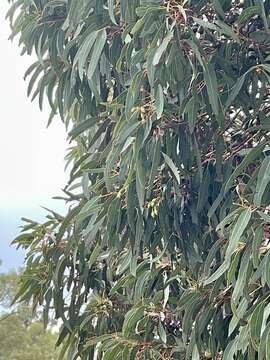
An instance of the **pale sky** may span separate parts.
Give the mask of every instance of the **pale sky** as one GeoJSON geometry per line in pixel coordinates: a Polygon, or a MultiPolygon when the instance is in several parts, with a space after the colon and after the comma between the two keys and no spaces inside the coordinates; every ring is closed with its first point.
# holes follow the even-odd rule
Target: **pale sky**
{"type": "Polygon", "coordinates": [[[63,212],[64,204],[51,198],[56,195],[60,195],[67,179],[67,174],[64,173],[64,158],[67,145],[64,126],[57,117],[52,125],[47,130],[46,126],[50,110],[45,108],[41,114],[37,102],[31,103],[26,94],[27,83],[23,79],[24,72],[31,63],[33,59],[26,56],[20,57],[20,51],[16,43],[8,42],[9,30],[8,22],[4,18],[8,8],[7,1],[3,0],[0,7],[0,46],[1,50],[0,71],[0,257],[3,261],[3,269],[15,267],[22,263],[22,256],[7,245],[18,232],[18,226],[22,216],[41,220],[45,213],[41,205],[63,212]]]}

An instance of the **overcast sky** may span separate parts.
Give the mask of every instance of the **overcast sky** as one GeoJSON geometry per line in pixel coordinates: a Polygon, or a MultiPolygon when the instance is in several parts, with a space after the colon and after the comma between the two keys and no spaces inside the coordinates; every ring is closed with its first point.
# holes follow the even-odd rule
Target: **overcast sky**
{"type": "Polygon", "coordinates": [[[49,108],[40,112],[37,102],[31,103],[26,94],[27,83],[23,79],[24,72],[31,63],[33,59],[26,56],[21,57],[16,42],[12,43],[8,41],[9,31],[8,23],[4,19],[8,6],[4,0],[0,7],[0,46],[1,50],[0,73],[0,245],[0,258],[3,262],[0,272],[21,265],[23,257],[21,253],[17,253],[9,244],[13,237],[18,234],[18,227],[22,216],[41,220],[45,214],[40,205],[55,209],[63,212],[64,206],[61,202],[51,199],[54,195],[59,195],[66,182],[67,176],[64,172],[64,161],[65,151],[67,147],[65,129],[60,120],[56,119],[49,129],[45,128],[49,114],[49,108]]]}

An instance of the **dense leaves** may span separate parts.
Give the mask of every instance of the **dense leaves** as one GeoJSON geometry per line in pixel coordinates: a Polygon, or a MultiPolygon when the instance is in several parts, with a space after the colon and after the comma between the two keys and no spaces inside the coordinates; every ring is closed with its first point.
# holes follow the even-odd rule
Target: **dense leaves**
{"type": "Polygon", "coordinates": [[[19,0],[12,1],[8,17],[11,21],[12,37],[19,36],[23,53],[36,53],[37,60],[26,72],[29,82],[28,93],[32,99],[38,98],[41,109],[46,94],[52,110],[49,123],[57,113],[66,124],[71,141],[67,162],[71,166],[70,181],[64,191],[69,210],[65,217],[50,211],[47,223],[39,224],[27,220],[22,233],[14,242],[28,250],[26,268],[18,296],[20,300],[33,300],[44,307],[45,321],[51,306],[63,323],[57,345],[62,345],[62,355],[68,353],[70,359],[251,359],[268,359],[270,334],[269,309],[270,288],[269,213],[269,156],[270,2],[259,0],[230,1],[224,0],[19,0]]]}

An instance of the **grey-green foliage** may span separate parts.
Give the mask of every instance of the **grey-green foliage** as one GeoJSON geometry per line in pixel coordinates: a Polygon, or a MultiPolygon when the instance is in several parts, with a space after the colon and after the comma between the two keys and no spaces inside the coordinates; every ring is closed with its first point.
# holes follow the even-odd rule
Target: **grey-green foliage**
{"type": "Polygon", "coordinates": [[[27,249],[28,255],[18,299],[43,303],[45,320],[51,307],[63,323],[57,345],[62,345],[62,354],[69,352],[70,359],[197,359],[201,358],[226,359],[268,359],[270,334],[269,311],[270,286],[269,217],[269,152],[270,114],[269,89],[270,69],[269,26],[270,2],[255,0],[234,1],[218,0],[13,0],[7,17],[11,20],[12,37],[19,36],[23,53],[36,54],[37,61],[27,70],[28,92],[32,99],[38,98],[41,109],[46,94],[52,110],[49,123],[58,113],[67,127],[74,126],[69,135],[72,141],[66,160],[72,167],[64,198],[70,206],[66,216],[50,212],[46,223],[38,224],[27,220],[22,234],[14,242],[27,249]]]}

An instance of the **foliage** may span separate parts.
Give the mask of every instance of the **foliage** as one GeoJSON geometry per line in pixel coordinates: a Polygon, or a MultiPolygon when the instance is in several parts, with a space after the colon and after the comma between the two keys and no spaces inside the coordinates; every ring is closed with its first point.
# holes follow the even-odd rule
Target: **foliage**
{"type": "Polygon", "coordinates": [[[55,349],[55,343],[57,339],[56,335],[51,333],[50,331],[44,332],[43,322],[31,316],[31,309],[26,305],[11,307],[12,300],[15,295],[18,281],[18,275],[14,272],[9,273],[0,273],[0,303],[1,307],[0,322],[0,360],[34,360],[38,359],[47,360],[55,360],[59,357],[55,349]]]}
{"type": "Polygon", "coordinates": [[[12,300],[15,296],[18,289],[18,274],[14,271],[7,273],[0,273],[0,303],[1,307],[10,307],[12,300]]]}
{"type": "Polygon", "coordinates": [[[50,307],[54,308],[56,319],[61,318],[63,323],[57,344],[62,344],[62,353],[69,352],[69,359],[225,359],[270,359],[270,353],[270,296],[269,205],[270,157],[269,152],[270,6],[269,0],[31,0],[12,1],[8,15],[12,28],[12,38],[19,34],[22,53],[36,53],[37,60],[27,71],[26,76],[29,80],[28,94],[39,99],[40,109],[46,94],[52,110],[49,123],[57,113],[67,126],[71,143],[66,162],[71,166],[70,180],[64,191],[69,210],[66,217],[49,211],[47,222],[39,224],[27,220],[23,232],[14,242],[28,250],[26,269],[22,277],[18,299],[43,304],[45,323],[50,307]]]}
{"type": "Polygon", "coordinates": [[[0,319],[0,360],[34,360],[38,359],[47,360],[56,360],[58,356],[54,349],[55,344],[57,337],[53,334],[49,332],[44,332],[44,328],[42,322],[34,322],[26,328],[19,316],[15,315],[11,315],[11,316],[0,319]]]}

